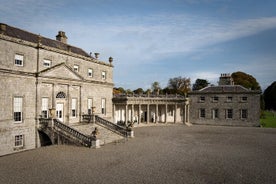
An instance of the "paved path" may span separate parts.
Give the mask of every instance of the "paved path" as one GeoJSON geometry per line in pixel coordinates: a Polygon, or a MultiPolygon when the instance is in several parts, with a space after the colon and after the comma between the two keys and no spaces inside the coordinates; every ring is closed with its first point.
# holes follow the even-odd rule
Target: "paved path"
{"type": "Polygon", "coordinates": [[[252,184],[267,183],[276,183],[276,129],[252,128],[230,127],[198,126],[189,127],[181,125],[172,125],[168,126],[146,127],[135,128],[135,138],[124,142],[107,144],[100,149],[90,149],[81,147],[67,146],[51,146],[16,154],[0,157],[0,184],[17,183],[49,183],[53,184],[68,183],[151,183],[223,183],[248,183],[252,184]]]}

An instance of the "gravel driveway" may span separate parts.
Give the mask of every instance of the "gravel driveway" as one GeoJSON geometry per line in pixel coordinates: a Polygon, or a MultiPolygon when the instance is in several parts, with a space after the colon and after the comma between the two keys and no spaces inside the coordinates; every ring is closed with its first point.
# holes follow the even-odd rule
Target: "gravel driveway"
{"type": "Polygon", "coordinates": [[[69,146],[50,146],[37,149],[16,154],[0,157],[0,184],[17,183],[40,184],[47,183],[56,184],[64,183],[68,184],[73,183],[110,183],[114,184],[119,183],[191,183],[248,183],[252,184],[256,183],[276,183],[276,129],[233,127],[199,126],[170,125],[168,126],[160,126],[135,128],[135,138],[123,141],[119,143],[112,143],[104,146],[99,149],[90,149],[81,147],[69,146]]]}

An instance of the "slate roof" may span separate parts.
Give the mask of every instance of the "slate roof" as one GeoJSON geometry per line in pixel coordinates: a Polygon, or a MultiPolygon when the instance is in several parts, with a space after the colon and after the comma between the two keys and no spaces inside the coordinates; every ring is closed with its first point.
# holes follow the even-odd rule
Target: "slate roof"
{"type": "Polygon", "coordinates": [[[193,91],[191,92],[192,94],[209,93],[259,93],[259,91],[247,89],[244,87],[240,85],[221,85],[217,86],[209,86],[197,91],[193,91]]]}
{"type": "Polygon", "coordinates": [[[36,34],[31,33],[27,31],[4,24],[0,23],[0,24],[5,25],[6,25],[6,29],[5,31],[1,30],[2,34],[15,38],[27,41],[34,43],[38,43],[39,38],[40,36],[41,44],[43,45],[54,48],[59,49],[66,51],[68,51],[68,48],[70,48],[72,53],[78,54],[82,56],[88,57],[92,57],[90,55],[83,50],[77,47],[72,46],[63,42],[47,38],[44,37],[36,34]]]}

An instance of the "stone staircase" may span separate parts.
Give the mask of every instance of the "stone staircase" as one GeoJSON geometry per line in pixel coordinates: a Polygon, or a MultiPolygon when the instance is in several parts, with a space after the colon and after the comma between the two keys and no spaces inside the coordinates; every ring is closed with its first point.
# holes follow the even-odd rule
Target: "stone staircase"
{"type": "Polygon", "coordinates": [[[80,132],[85,135],[91,135],[92,131],[97,127],[99,131],[99,133],[96,138],[100,140],[100,144],[102,147],[102,145],[114,142],[119,142],[125,140],[126,138],[122,136],[117,134],[112,131],[101,125],[99,125],[95,123],[88,123],[90,124],[85,123],[81,123],[76,125],[71,125],[72,128],[80,132]]]}

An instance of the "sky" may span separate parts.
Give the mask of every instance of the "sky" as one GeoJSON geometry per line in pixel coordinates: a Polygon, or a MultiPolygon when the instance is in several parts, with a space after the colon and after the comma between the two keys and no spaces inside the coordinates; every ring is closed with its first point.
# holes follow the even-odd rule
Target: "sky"
{"type": "Polygon", "coordinates": [[[54,39],[59,31],[65,31],[68,38],[68,44],[84,49],[88,53],[100,53],[100,60],[108,62],[108,58],[112,55],[114,67],[113,76],[115,86],[133,90],[141,87],[145,90],[151,87],[152,82],[159,82],[163,89],[167,86],[169,79],[180,76],[190,78],[192,83],[197,79],[205,79],[216,86],[221,73],[231,73],[241,71],[251,75],[256,78],[264,91],[276,78],[276,0],[145,0],[7,0],[0,0],[0,22],[46,37],[54,39]]]}

